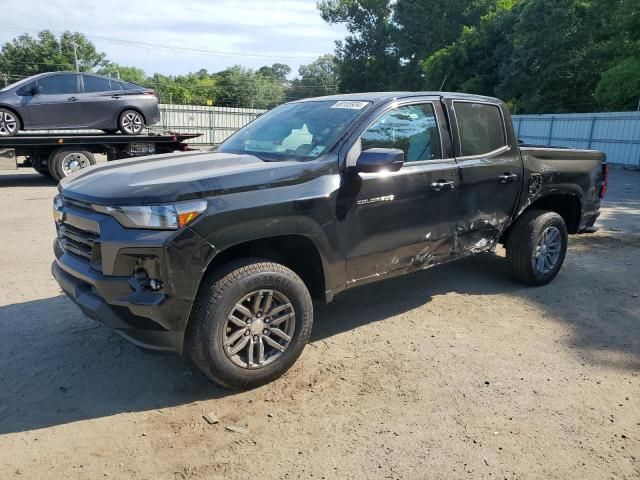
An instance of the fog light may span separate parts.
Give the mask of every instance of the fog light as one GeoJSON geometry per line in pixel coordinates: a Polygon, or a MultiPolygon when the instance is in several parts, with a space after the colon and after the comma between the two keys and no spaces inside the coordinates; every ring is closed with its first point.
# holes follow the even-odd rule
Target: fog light
{"type": "Polygon", "coordinates": [[[162,289],[163,285],[162,281],[158,279],[150,279],[149,282],[149,286],[152,291],[158,291],[162,289]]]}

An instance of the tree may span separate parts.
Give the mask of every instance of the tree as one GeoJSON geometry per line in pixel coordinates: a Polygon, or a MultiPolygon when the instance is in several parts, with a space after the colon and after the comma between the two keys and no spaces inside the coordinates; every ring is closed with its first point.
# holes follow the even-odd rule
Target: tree
{"type": "Polygon", "coordinates": [[[137,84],[143,85],[147,78],[143,69],[134,67],[121,65],[110,61],[105,61],[102,67],[97,70],[98,74],[109,76],[118,77],[123,80],[137,84]]]}
{"type": "Polygon", "coordinates": [[[297,99],[336,94],[338,90],[339,77],[336,59],[333,55],[323,55],[310,64],[300,66],[298,73],[298,77],[292,81],[289,93],[289,97],[293,99],[297,99]]]}
{"type": "Polygon", "coordinates": [[[97,51],[94,45],[81,33],[64,32],[59,39],[50,31],[46,30],[39,33],[36,39],[25,33],[11,41],[4,44],[0,51],[0,72],[5,73],[15,80],[24,77],[40,73],[52,71],[75,71],[74,47],[75,43],[78,60],[79,71],[90,71],[104,63],[105,54],[97,51]]]}
{"type": "Polygon", "coordinates": [[[350,34],[344,40],[336,42],[336,58],[340,81],[340,91],[345,92],[387,90],[398,84],[401,66],[397,47],[394,43],[395,27],[393,23],[394,4],[386,0],[322,0],[318,5],[322,18],[329,23],[334,24],[340,23],[345,25],[350,34]]]}

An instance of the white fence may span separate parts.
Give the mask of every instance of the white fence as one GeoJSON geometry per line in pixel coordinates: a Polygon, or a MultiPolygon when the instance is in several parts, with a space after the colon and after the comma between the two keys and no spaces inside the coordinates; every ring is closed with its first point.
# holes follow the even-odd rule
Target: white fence
{"type": "Polygon", "coordinates": [[[555,114],[537,115],[519,115],[513,116],[513,122],[518,138],[527,144],[544,145],[550,145],[601,150],[606,153],[608,162],[628,168],[640,168],[640,112],[616,112],[612,113],[555,114]]]}
{"type": "Polygon", "coordinates": [[[250,122],[266,110],[257,109],[178,105],[160,104],[159,108],[161,113],[161,122],[151,127],[152,131],[170,130],[182,133],[201,133],[202,136],[187,142],[193,145],[217,145],[243,126],[250,122]]]}

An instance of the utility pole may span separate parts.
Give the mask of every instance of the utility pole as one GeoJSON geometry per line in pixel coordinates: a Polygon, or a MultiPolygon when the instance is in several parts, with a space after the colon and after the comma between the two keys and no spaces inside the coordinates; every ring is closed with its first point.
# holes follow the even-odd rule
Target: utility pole
{"type": "Polygon", "coordinates": [[[75,41],[75,40],[72,39],[72,47],[73,45],[75,64],[76,72],[79,72],[78,58],[77,53],[77,45],[75,41]]]}
{"type": "Polygon", "coordinates": [[[4,79],[4,86],[7,87],[8,85],[8,75],[6,74],[0,74],[4,79]]]}

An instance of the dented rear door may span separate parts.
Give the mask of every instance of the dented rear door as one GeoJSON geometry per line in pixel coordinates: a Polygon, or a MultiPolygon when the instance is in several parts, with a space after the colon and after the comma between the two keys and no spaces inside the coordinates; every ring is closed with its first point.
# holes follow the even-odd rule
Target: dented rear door
{"type": "Polygon", "coordinates": [[[451,129],[454,140],[454,149],[460,176],[460,193],[456,226],[455,251],[460,253],[478,252],[490,249],[497,241],[501,233],[508,225],[515,212],[522,184],[523,166],[508,111],[501,103],[471,101],[453,98],[445,101],[451,115],[451,129]]]}

